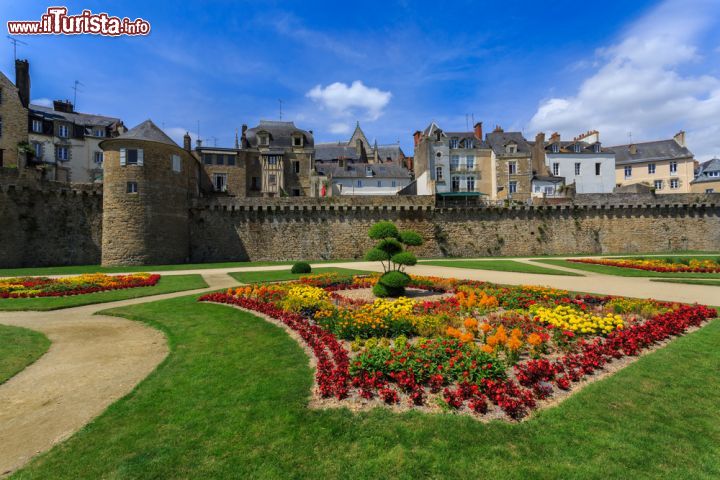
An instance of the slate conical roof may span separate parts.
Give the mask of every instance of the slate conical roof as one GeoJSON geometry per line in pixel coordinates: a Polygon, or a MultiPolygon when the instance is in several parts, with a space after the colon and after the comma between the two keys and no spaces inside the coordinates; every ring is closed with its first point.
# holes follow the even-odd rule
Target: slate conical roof
{"type": "Polygon", "coordinates": [[[119,136],[114,139],[116,140],[140,140],[156,142],[179,147],[176,143],[149,119],[131,129],[119,136]]]}

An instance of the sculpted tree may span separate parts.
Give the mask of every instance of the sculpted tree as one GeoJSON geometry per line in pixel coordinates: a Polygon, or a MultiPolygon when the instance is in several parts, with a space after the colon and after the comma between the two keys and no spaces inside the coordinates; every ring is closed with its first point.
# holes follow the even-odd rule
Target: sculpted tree
{"type": "Polygon", "coordinates": [[[380,261],[383,266],[384,273],[373,288],[373,293],[378,297],[399,297],[405,293],[405,288],[410,282],[410,276],[403,271],[406,266],[411,266],[417,264],[417,257],[411,252],[406,247],[422,245],[423,239],[417,232],[409,230],[401,231],[390,221],[382,221],[373,225],[368,232],[370,238],[378,241],[374,248],[367,252],[365,258],[369,261],[380,261]]]}

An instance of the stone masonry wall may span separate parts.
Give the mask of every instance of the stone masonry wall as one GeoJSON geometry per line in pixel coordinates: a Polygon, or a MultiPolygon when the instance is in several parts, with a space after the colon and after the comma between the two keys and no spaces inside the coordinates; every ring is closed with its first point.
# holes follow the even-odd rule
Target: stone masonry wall
{"type": "Polygon", "coordinates": [[[373,223],[382,220],[393,220],[402,228],[416,229],[426,240],[426,244],[416,250],[419,256],[429,257],[452,256],[475,256],[654,252],[678,250],[720,250],[720,202],[710,204],[595,206],[566,205],[551,207],[483,208],[442,209],[429,206],[317,206],[295,207],[274,205],[231,208],[220,206],[192,210],[190,230],[192,261],[326,259],[358,258],[373,245],[366,232],[373,223]]]}
{"type": "Polygon", "coordinates": [[[58,185],[29,186],[17,181],[12,184],[0,181],[0,268],[93,264],[99,264],[102,226],[102,195],[98,190],[91,188],[69,188],[58,185]]]}

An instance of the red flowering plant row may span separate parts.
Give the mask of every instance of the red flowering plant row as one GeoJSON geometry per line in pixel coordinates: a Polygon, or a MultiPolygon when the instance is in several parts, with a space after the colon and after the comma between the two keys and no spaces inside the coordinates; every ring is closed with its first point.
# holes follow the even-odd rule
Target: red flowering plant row
{"type": "Polygon", "coordinates": [[[720,273],[720,262],[716,259],[709,258],[705,259],[700,258],[684,259],[643,258],[633,259],[625,259],[601,258],[597,259],[585,258],[580,259],[570,259],[569,262],[600,265],[622,268],[628,268],[648,271],[668,273],[720,273]]]}
{"type": "Polygon", "coordinates": [[[453,292],[456,296],[436,301],[417,302],[407,310],[407,299],[397,304],[372,306],[344,299],[339,290],[369,287],[374,277],[356,277],[351,280],[313,279],[279,285],[248,286],[203,296],[200,301],[224,303],[259,312],[282,322],[298,334],[313,353],[317,362],[316,382],[320,396],[374,404],[380,402],[411,407],[441,405],[452,410],[477,414],[503,414],[512,419],[521,419],[545,399],[604,368],[615,359],[632,356],[717,316],[717,312],[707,307],[674,304],[617,297],[571,296],[568,292],[540,287],[505,287],[479,282],[412,277],[417,288],[428,288],[428,283],[437,282],[436,291],[453,292]],[[436,332],[426,338],[398,335],[388,338],[366,337],[343,343],[317,315],[334,308],[348,311],[337,318],[337,322],[351,322],[380,331],[386,322],[410,322],[417,328],[436,332]],[[621,315],[626,324],[590,333],[590,324],[613,321],[621,315]],[[388,308],[403,318],[375,317],[372,308],[388,308]],[[562,327],[541,322],[539,316],[558,324],[562,327]],[[450,322],[437,328],[434,323],[440,320],[450,322]]]}
{"type": "Polygon", "coordinates": [[[60,297],[93,293],[105,291],[153,286],[157,284],[162,276],[156,274],[152,275],[144,273],[129,275],[119,275],[87,274],[75,276],[58,278],[36,277],[24,277],[0,279],[0,298],[60,297]]]}

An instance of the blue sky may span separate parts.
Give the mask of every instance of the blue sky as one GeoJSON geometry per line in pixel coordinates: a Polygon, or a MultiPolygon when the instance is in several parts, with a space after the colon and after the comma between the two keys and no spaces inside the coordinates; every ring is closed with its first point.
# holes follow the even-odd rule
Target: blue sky
{"type": "MultiPolygon", "coordinates": [[[[400,141],[407,154],[412,152],[412,132],[434,120],[447,130],[465,129],[467,114],[491,129],[495,124],[522,131],[531,139],[539,130],[573,136],[589,129],[598,129],[605,144],[624,143],[668,137],[681,128],[687,130],[691,148],[701,160],[720,153],[720,2],[714,0],[616,1],[583,4],[571,1],[537,2],[418,2],[385,0],[350,5],[342,2],[207,2],[71,1],[64,4],[75,14],[83,9],[148,20],[153,28],[148,37],[43,36],[21,38],[30,45],[19,47],[18,57],[30,59],[33,100],[71,98],[74,79],[85,84],[78,93],[77,110],[120,117],[130,127],[150,117],[178,140],[186,129],[194,134],[200,121],[200,135],[206,143],[230,146],[240,125],[279,118],[279,98],[283,103],[283,119],[295,121],[298,126],[313,130],[318,142],[348,138],[357,119],[369,137],[385,144],[400,141]]],[[[0,5],[3,20],[36,20],[47,9],[48,3],[26,1],[0,5]]],[[[12,46],[3,42],[0,68],[12,79],[12,46]]]]}

